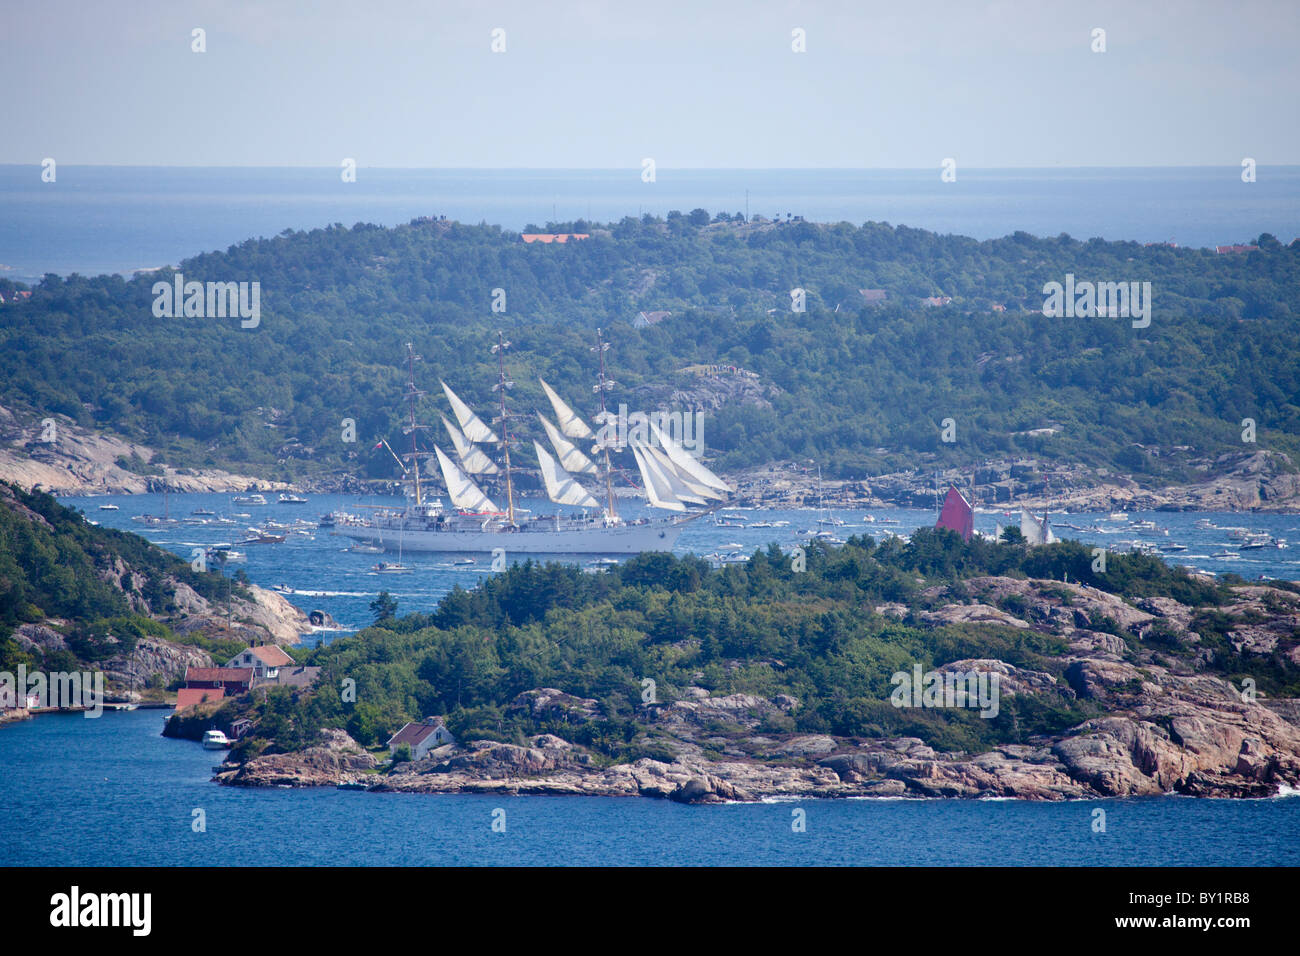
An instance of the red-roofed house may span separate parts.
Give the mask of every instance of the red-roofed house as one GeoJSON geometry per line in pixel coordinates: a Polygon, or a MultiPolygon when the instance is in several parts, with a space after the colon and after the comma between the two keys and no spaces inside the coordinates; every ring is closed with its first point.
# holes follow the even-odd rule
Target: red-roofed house
{"type": "Polygon", "coordinates": [[[189,667],[186,671],[186,688],[221,689],[228,695],[245,693],[249,690],[254,674],[252,668],[203,668],[189,667]]]}
{"type": "Polygon", "coordinates": [[[178,690],[175,711],[179,711],[205,703],[219,701],[224,699],[225,693],[222,688],[212,688],[186,687],[178,690]]]}
{"type": "Polygon", "coordinates": [[[422,759],[431,750],[444,744],[455,744],[455,738],[445,726],[441,718],[427,717],[424,721],[408,723],[388,741],[390,756],[395,755],[398,748],[404,744],[409,746],[412,760],[422,759]]]}
{"type": "Polygon", "coordinates": [[[279,668],[290,666],[295,663],[292,657],[276,645],[259,645],[245,650],[228,662],[227,668],[251,668],[256,679],[277,678],[279,668]]]}

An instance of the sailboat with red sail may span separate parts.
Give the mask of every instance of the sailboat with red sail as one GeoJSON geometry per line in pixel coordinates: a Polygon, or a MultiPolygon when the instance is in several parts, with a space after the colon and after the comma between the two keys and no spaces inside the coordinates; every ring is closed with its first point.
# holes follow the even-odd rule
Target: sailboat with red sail
{"type": "Polygon", "coordinates": [[[935,527],[948,529],[956,532],[962,536],[963,541],[969,541],[974,529],[973,512],[972,506],[956,488],[951,483],[935,527]]]}

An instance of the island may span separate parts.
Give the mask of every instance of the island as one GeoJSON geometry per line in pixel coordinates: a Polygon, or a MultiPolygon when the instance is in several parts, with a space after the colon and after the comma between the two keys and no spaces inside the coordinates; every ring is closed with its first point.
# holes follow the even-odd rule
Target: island
{"type": "Polygon", "coordinates": [[[309,653],[322,675],[316,686],[224,701],[206,715],[215,727],[248,726],[214,779],[243,786],[336,786],[380,792],[647,796],[694,803],[789,797],[1005,797],[1055,801],[1174,793],[1207,797],[1267,797],[1300,785],[1300,586],[1193,575],[1146,554],[1115,553],[1100,573],[1091,550],[1072,540],[1031,547],[1011,529],[1002,541],[963,538],[948,529],[920,529],[908,540],[855,537],[839,548],[811,544],[799,563],[775,546],[717,570],[696,559],[649,553],[594,575],[565,564],[519,564],[471,591],[456,589],[432,613],[396,617],[394,602],[381,594],[375,626],[309,653]]]}

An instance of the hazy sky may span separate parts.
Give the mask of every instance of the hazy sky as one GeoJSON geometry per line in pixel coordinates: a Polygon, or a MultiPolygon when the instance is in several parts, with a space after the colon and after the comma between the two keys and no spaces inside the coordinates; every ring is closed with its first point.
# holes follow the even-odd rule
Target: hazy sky
{"type": "Polygon", "coordinates": [[[1263,165],[1300,163],[1300,1],[1055,2],[1048,0],[736,3],[695,0],[477,2],[168,0],[1,0],[5,37],[0,76],[7,107],[0,162],[153,165],[333,165],[350,156],[361,166],[638,168],[646,156],[662,167],[937,167],[946,156],[966,167],[1015,166],[1238,165],[1247,155],[1263,165]],[[206,29],[206,53],[190,51],[194,27],[206,29]],[[1106,53],[1093,53],[1093,28],[1105,29],[1106,53]],[[795,28],[806,30],[806,53],[791,51],[795,28]],[[505,30],[505,53],[491,52],[493,29],[505,30]]]}

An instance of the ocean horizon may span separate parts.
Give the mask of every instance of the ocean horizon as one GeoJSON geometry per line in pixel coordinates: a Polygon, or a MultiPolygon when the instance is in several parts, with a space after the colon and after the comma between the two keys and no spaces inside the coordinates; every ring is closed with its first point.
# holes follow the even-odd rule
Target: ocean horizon
{"type": "Polygon", "coordinates": [[[1266,232],[1286,243],[1300,235],[1300,166],[1259,166],[1255,183],[1244,183],[1237,167],[956,168],[956,182],[942,182],[939,169],[657,169],[654,182],[642,182],[640,166],[618,169],[414,169],[358,167],[355,182],[344,182],[339,167],[166,167],[57,165],[54,182],[43,182],[41,165],[0,165],[0,197],[8,227],[0,235],[0,277],[31,284],[46,274],[123,274],[175,265],[187,257],[283,232],[366,222],[390,227],[421,216],[442,216],[468,223],[486,223],[515,231],[552,222],[609,222],[632,216],[694,209],[825,222],[882,222],[985,240],[1024,231],[1036,235],[1156,242],[1203,248],[1250,241],[1266,232]]]}

